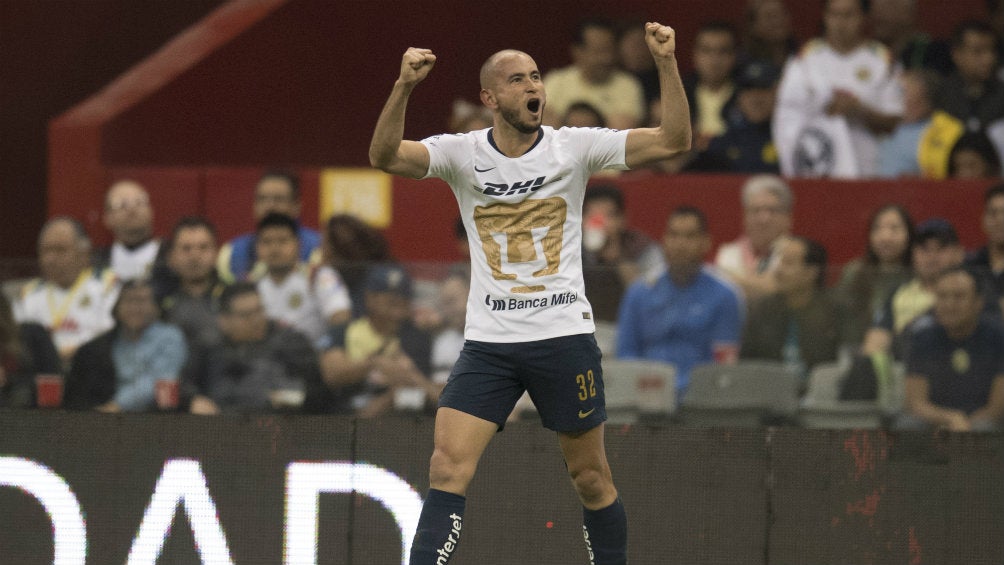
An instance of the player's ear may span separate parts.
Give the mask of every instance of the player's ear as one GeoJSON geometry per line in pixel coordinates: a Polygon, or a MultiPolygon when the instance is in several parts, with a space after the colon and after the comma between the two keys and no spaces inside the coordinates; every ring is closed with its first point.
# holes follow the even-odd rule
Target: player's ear
{"type": "Polygon", "coordinates": [[[486,89],[482,89],[480,92],[480,99],[483,104],[487,107],[491,109],[495,109],[497,105],[496,99],[494,95],[490,90],[486,89]]]}

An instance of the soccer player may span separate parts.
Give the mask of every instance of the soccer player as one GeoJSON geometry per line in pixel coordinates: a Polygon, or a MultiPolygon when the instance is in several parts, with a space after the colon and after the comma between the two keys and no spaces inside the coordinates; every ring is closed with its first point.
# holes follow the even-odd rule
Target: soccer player
{"type": "Polygon", "coordinates": [[[674,29],[657,23],[646,23],[646,41],[658,67],[662,97],[662,125],[622,131],[591,128],[551,128],[540,124],[547,98],[539,69],[529,54],[503,49],[486,60],[480,72],[480,100],[493,113],[493,127],[462,134],[433,136],[420,142],[403,140],[405,111],[411,92],[430,72],[437,59],[430,49],[410,48],[404,53],[398,77],[376,125],[369,152],[371,165],[387,172],[411,178],[443,178],[455,193],[471,245],[472,283],[468,301],[464,348],[439,401],[430,466],[430,488],[421,514],[411,555],[410,565],[444,565],[455,550],[463,524],[466,491],[483,452],[525,390],[530,393],[545,427],[556,431],[569,474],[584,507],[584,530],[591,563],[601,565],[626,564],[627,521],[605,454],[603,422],[606,418],[599,350],[595,341],[591,308],[585,296],[581,264],[582,201],[589,175],[603,168],[628,169],[673,156],[690,149],[689,111],[676,64],[674,29]]]}

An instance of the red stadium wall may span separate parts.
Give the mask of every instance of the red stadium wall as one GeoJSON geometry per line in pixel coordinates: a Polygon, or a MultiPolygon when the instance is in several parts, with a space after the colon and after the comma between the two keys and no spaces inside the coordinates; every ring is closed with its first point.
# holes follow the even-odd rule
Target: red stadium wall
{"type": "MultiPolygon", "coordinates": [[[[100,222],[101,196],[111,180],[127,174],[151,184],[157,214],[157,231],[163,234],[180,214],[197,212],[209,215],[226,235],[247,229],[250,218],[249,189],[260,167],[285,164],[307,172],[327,167],[365,166],[370,132],[398,68],[401,53],[409,45],[429,46],[437,51],[440,65],[413,96],[406,135],[415,139],[443,131],[454,98],[475,99],[477,69],[485,57],[503,45],[531,51],[544,71],[568,63],[569,29],[584,15],[657,19],[671,23],[679,30],[681,65],[687,68],[694,30],[703,22],[720,18],[741,26],[743,15],[734,2],[697,0],[551,1],[509,0],[494,4],[455,0],[402,3],[398,1],[251,0],[226,4],[102,91],[50,123],[48,214],[70,214],[82,219],[100,243],[111,238],[100,222]]],[[[979,199],[937,199],[956,190],[953,186],[925,185],[917,192],[900,183],[847,189],[845,185],[800,183],[797,227],[809,235],[836,242],[835,259],[850,256],[861,228],[828,220],[835,210],[860,222],[874,202],[904,199],[922,215],[954,202],[958,221],[972,221],[979,199]],[[926,204],[927,195],[942,204],[926,204]]],[[[737,198],[719,190],[737,187],[741,179],[716,178],[624,180],[631,204],[632,221],[650,233],[659,233],[667,207],[684,199],[703,206],[711,216],[716,235],[728,239],[738,230],[737,198]],[[699,191],[701,185],[722,185],[722,189],[699,191]]],[[[446,191],[396,191],[394,224],[388,234],[401,258],[434,259],[452,249],[448,228],[441,238],[412,229],[427,226],[426,214],[452,219],[452,206],[429,206],[437,198],[449,199],[446,191]]],[[[983,15],[982,0],[950,2],[921,1],[920,13],[933,35],[944,36],[961,19],[983,15]]],[[[800,40],[818,32],[821,0],[788,1],[800,40]]],[[[316,183],[308,180],[306,223],[313,224],[316,219],[316,183]]]]}

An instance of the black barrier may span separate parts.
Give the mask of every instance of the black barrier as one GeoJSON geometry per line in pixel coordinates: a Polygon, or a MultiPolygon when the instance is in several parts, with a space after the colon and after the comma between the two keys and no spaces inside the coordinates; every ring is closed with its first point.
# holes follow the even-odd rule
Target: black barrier
{"type": "MultiPolygon", "coordinates": [[[[178,564],[359,565],[402,563],[426,483],[433,422],[422,418],[392,418],[360,421],[326,417],[212,417],[13,411],[0,411],[0,565],[178,564]]],[[[661,565],[666,563],[796,565],[840,563],[971,565],[1004,563],[1004,452],[1001,435],[783,429],[714,430],[673,427],[610,426],[607,433],[608,454],[630,518],[630,562],[636,565],[661,565]]],[[[491,444],[471,488],[463,538],[452,563],[573,565],[587,562],[581,534],[581,510],[565,473],[554,435],[531,422],[509,425],[491,444]]]]}

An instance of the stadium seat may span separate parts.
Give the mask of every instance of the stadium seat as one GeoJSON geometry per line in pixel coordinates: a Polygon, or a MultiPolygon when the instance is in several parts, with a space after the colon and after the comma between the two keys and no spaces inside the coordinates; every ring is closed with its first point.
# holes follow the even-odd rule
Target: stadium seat
{"type": "Polygon", "coordinates": [[[658,361],[603,358],[603,377],[608,423],[635,423],[641,420],[655,420],[668,418],[674,413],[676,405],[676,369],[674,365],[658,361]]]}
{"type": "Polygon", "coordinates": [[[798,410],[799,376],[787,369],[783,363],[773,361],[743,360],[735,364],[706,364],[695,367],[691,372],[690,383],[679,407],[679,417],[684,425],[699,427],[756,427],[773,424],[787,424],[793,422],[798,410]]]}
{"type": "Polygon", "coordinates": [[[810,374],[808,388],[799,410],[798,421],[803,427],[817,429],[876,429],[882,427],[884,420],[884,412],[880,403],[875,400],[840,400],[840,389],[849,368],[847,364],[837,363],[826,363],[815,366],[810,374]]]}

